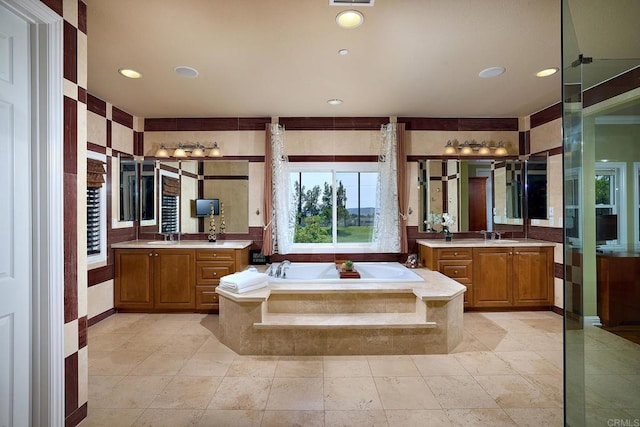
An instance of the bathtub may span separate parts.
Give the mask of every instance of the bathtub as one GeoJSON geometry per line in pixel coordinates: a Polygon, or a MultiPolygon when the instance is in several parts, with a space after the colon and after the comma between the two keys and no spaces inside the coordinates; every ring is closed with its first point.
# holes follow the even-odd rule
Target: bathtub
{"type": "MultiPolygon", "coordinates": [[[[361,278],[349,279],[340,279],[339,274],[334,263],[297,263],[293,262],[286,270],[286,278],[278,278],[271,276],[269,278],[269,283],[306,282],[338,282],[342,283],[351,281],[356,282],[424,282],[421,277],[400,263],[394,262],[355,262],[354,267],[360,274],[361,278]]],[[[267,271],[267,273],[274,272],[278,268],[279,264],[272,264],[267,271]]]]}

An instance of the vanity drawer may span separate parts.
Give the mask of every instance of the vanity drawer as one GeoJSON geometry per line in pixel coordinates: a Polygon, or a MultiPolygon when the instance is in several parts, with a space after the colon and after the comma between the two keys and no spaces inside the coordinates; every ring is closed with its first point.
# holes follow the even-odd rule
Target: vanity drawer
{"type": "Polygon", "coordinates": [[[196,285],[217,285],[221,277],[231,274],[235,272],[235,261],[201,261],[196,263],[196,285]]]}
{"type": "Polygon", "coordinates": [[[196,261],[235,261],[235,250],[231,249],[203,249],[197,250],[196,261]]]}
{"type": "Polygon", "coordinates": [[[472,260],[440,260],[438,263],[438,271],[447,276],[463,284],[472,282],[472,260]]]}
{"type": "Polygon", "coordinates": [[[472,260],[472,248],[448,248],[444,249],[440,248],[438,251],[438,259],[442,260],[445,259],[465,259],[472,260]]]}
{"type": "Polygon", "coordinates": [[[216,286],[196,286],[196,309],[218,309],[219,305],[219,296],[216,292],[216,286]]]}

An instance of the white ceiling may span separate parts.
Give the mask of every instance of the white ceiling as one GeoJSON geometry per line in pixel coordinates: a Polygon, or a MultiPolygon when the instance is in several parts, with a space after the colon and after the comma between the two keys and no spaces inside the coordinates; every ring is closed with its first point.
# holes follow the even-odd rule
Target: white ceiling
{"type": "Polygon", "coordinates": [[[543,79],[535,77],[535,72],[548,67],[561,67],[560,0],[376,0],[373,7],[355,7],[365,15],[365,23],[357,29],[345,30],[335,24],[335,15],[346,7],[330,6],[328,0],[85,0],[88,7],[88,91],[130,113],[142,117],[373,116],[466,117],[517,117],[530,114],[560,101],[561,73],[543,79]],[[492,66],[505,66],[506,73],[494,79],[480,79],[477,72],[492,66]],[[172,69],[182,65],[196,68],[201,74],[195,79],[180,77],[172,69]],[[117,70],[124,67],[133,68],[144,74],[142,79],[130,80],[118,75],[117,70]],[[325,102],[331,98],[342,98],[344,105],[330,106],[325,102]],[[349,49],[348,56],[339,56],[338,49],[349,49]]]}

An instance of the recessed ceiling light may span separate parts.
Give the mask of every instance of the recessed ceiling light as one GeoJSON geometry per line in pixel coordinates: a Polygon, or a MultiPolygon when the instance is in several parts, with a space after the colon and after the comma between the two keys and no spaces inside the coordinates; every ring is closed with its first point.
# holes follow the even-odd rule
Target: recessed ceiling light
{"type": "Polygon", "coordinates": [[[536,76],[539,77],[545,77],[550,76],[558,72],[559,70],[560,69],[553,67],[555,68],[550,68],[544,69],[536,73],[536,76]]]}
{"type": "Polygon", "coordinates": [[[137,71],[132,69],[122,68],[118,70],[120,74],[128,78],[135,79],[141,78],[142,74],[137,71]]]}
{"type": "Polygon", "coordinates": [[[185,66],[178,66],[174,68],[174,72],[182,77],[193,78],[197,77],[200,73],[195,69],[191,67],[185,66]]]}
{"type": "Polygon", "coordinates": [[[350,52],[346,49],[341,49],[338,51],[339,55],[344,56],[348,54],[350,52]]]}
{"type": "Polygon", "coordinates": [[[506,67],[490,67],[481,71],[478,75],[482,78],[489,78],[496,77],[502,74],[506,71],[506,67]]]}
{"type": "Polygon", "coordinates": [[[333,105],[340,105],[344,102],[340,99],[329,99],[327,102],[328,104],[333,105]]]}
{"type": "Polygon", "coordinates": [[[348,29],[355,28],[361,25],[364,21],[364,17],[362,13],[358,11],[354,10],[346,10],[339,13],[336,17],[336,22],[340,27],[348,29]]]}

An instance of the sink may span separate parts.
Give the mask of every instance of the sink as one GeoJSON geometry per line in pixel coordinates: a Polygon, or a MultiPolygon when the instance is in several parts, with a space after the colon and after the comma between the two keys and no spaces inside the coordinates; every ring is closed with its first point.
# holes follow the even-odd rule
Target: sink
{"type": "Polygon", "coordinates": [[[486,240],[485,243],[490,244],[505,244],[520,243],[516,240],[502,239],[499,239],[495,240],[486,240]]]}
{"type": "Polygon", "coordinates": [[[159,241],[148,241],[147,244],[154,245],[170,245],[180,243],[177,241],[161,241],[157,240],[159,241]]]}

